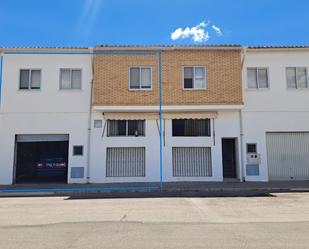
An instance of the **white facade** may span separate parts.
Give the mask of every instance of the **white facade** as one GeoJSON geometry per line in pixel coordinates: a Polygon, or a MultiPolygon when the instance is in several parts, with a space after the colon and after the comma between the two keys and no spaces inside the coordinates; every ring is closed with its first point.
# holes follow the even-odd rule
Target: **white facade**
{"type": "Polygon", "coordinates": [[[87,156],[85,152],[83,156],[72,156],[72,149],[73,145],[80,145],[84,146],[84,151],[87,151],[88,116],[89,112],[91,83],[92,79],[91,55],[75,54],[4,54],[3,59],[3,66],[2,89],[0,135],[1,139],[0,148],[0,184],[12,184],[15,178],[14,173],[15,157],[14,153],[15,147],[15,136],[29,134],[69,134],[68,182],[85,182],[87,179],[70,179],[70,169],[76,166],[81,167],[85,167],[87,163],[87,156]],[[81,90],[60,90],[60,68],[77,68],[82,70],[82,86],[81,90]],[[38,90],[19,90],[19,85],[20,69],[41,69],[41,88],[38,90]]]}
{"type": "MultiPolygon", "coordinates": [[[[162,170],[163,178],[163,182],[184,181],[223,181],[222,162],[222,149],[221,144],[222,138],[234,138],[236,143],[237,163],[237,176],[240,178],[240,136],[239,110],[217,110],[217,117],[211,120],[211,137],[172,137],[172,119],[166,119],[163,120],[163,148],[163,166],[162,170]],[[172,174],[172,147],[211,147],[211,156],[212,174],[208,177],[174,177],[172,174]]],[[[111,182],[160,182],[160,139],[158,127],[159,120],[151,119],[146,119],[145,137],[110,137],[106,136],[106,127],[104,128],[106,120],[103,118],[102,112],[94,111],[92,117],[92,127],[95,120],[102,120],[103,124],[102,128],[92,128],[91,139],[91,152],[90,175],[91,181],[100,183],[111,182]],[[146,151],[146,177],[106,177],[106,147],[145,147],[146,151]]],[[[200,109],[208,107],[206,106],[201,106],[200,109]]],[[[144,107],[144,111],[150,107],[144,107]]],[[[189,105],[182,108],[185,110],[189,105]]],[[[139,111],[141,111],[141,107],[138,107],[139,111]]]]}
{"type": "MultiPolygon", "coordinates": [[[[90,54],[59,54],[42,53],[32,54],[4,54],[2,69],[2,88],[0,112],[0,184],[13,184],[16,172],[16,135],[69,135],[68,170],[67,183],[75,183],[156,182],[160,182],[160,143],[159,122],[158,118],[145,117],[145,136],[135,137],[107,137],[106,132],[106,120],[103,113],[151,113],[158,116],[159,106],[91,106],[92,59],[90,54]],[[107,148],[118,148],[121,147],[145,147],[145,177],[115,177],[107,176],[107,148]],[[60,72],[62,68],[81,69],[82,75],[82,84],[81,89],[60,90],[60,72]],[[19,90],[20,69],[41,69],[41,89],[25,90],[19,90]],[[83,177],[71,177],[71,172],[74,167],[84,168],[83,177]],[[73,146],[83,146],[83,156],[73,156],[73,146]],[[102,127],[94,128],[94,120],[102,120],[102,127]]],[[[236,179],[250,181],[266,181],[270,180],[268,160],[269,154],[274,149],[267,148],[267,133],[292,133],[309,132],[309,88],[295,89],[287,88],[286,67],[307,67],[307,82],[309,65],[309,51],[300,49],[249,49],[245,52],[243,68],[243,90],[244,106],[214,105],[207,105],[163,106],[163,113],[204,113],[211,112],[216,114],[211,120],[210,136],[198,137],[172,137],[172,119],[163,118],[163,161],[162,170],[163,182],[184,181],[223,181],[223,158],[222,139],[235,139],[236,169],[236,179]],[[211,149],[211,175],[204,177],[173,177],[173,147],[207,148],[211,149]],[[248,89],[247,68],[267,68],[268,74],[268,88],[248,89]],[[258,172],[248,174],[247,165],[251,163],[247,159],[247,144],[255,144],[260,158],[257,164],[258,172]]]]}
{"type": "Polygon", "coordinates": [[[257,145],[257,151],[261,157],[261,161],[259,167],[259,175],[253,176],[246,176],[247,181],[269,181],[267,158],[266,135],[267,132],[309,132],[309,88],[303,89],[287,89],[286,67],[306,67],[308,71],[309,63],[309,51],[300,49],[248,49],[245,56],[243,72],[244,103],[244,107],[242,111],[243,123],[243,135],[244,149],[243,160],[246,165],[246,143],[252,143],[257,145]],[[248,89],[247,67],[260,67],[268,69],[269,89],[248,89]]]}

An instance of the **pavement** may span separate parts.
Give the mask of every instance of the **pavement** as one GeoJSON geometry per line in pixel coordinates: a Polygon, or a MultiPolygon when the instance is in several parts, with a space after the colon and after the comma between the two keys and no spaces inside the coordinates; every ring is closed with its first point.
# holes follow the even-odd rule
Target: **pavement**
{"type": "Polygon", "coordinates": [[[118,198],[82,196],[20,197],[1,197],[0,202],[0,248],[13,249],[51,249],[70,248],[77,249],[108,248],[115,249],[154,248],[158,249],[225,248],[264,248],[280,249],[289,248],[308,248],[309,242],[309,193],[292,192],[288,193],[270,193],[266,196],[240,197],[209,197],[205,198],[197,197],[118,198]]]}
{"type": "Polygon", "coordinates": [[[309,192],[309,181],[287,181],[265,182],[247,182],[227,181],[225,182],[171,182],[163,183],[163,188],[160,190],[160,183],[114,183],[92,184],[26,184],[4,185],[0,185],[0,197],[35,196],[56,196],[69,195],[73,197],[80,196],[84,197],[87,195],[91,197],[97,196],[100,197],[114,197],[118,198],[123,197],[181,197],[233,196],[247,196],[268,195],[271,191],[272,193],[289,192],[309,192]]]}

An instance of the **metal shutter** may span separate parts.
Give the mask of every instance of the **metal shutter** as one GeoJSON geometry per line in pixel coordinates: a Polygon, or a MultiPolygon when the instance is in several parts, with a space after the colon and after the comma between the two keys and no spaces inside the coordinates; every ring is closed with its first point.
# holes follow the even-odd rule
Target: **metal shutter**
{"type": "Polygon", "coordinates": [[[65,134],[28,134],[26,135],[17,135],[16,138],[16,142],[44,142],[65,141],[69,141],[69,135],[65,134]]]}
{"type": "Polygon", "coordinates": [[[209,147],[172,147],[173,169],[173,177],[208,177],[212,176],[211,155],[211,148],[209,147]]]}
{"type": "Polygon", "coordinates": [[[145,177],[145,147],[115,147],[113,148],[107,148],[106,167],[106,177],[145,177]]]}
{"type": "Polygon", "coordinates": [[[309,180],[309,132],[277,132],[270,132],[266,133],[267,153],[267,157],[269,177],[270,180],[292,180],[290,179],[309,180]]]}

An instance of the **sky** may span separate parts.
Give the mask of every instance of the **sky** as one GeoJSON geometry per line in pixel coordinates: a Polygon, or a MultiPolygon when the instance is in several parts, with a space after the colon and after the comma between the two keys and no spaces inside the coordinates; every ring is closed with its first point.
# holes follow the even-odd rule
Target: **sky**
{"type": "Polygon", "coordinates": [[[246,46],[253,45],[309,45],[309,0],[261,0],[257,1],[247,0],[39,0],[0,0],[0,46],[90,46],[107,44],[112,45],[173,45],[195,44],[199,45],[210,44],[238,44],[246,46]]]}

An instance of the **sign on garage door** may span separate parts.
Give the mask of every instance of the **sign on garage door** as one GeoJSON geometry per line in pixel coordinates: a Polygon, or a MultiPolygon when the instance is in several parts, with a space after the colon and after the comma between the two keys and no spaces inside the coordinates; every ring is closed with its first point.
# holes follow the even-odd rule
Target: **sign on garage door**
{"type": "Polygon", "coordinates": [[[270,132],[266,133],[267,151],[267,158],[269,177],[270,180],[289,180],[293,179],[298,180],[309,180],[309,132],[270,132]]]}

